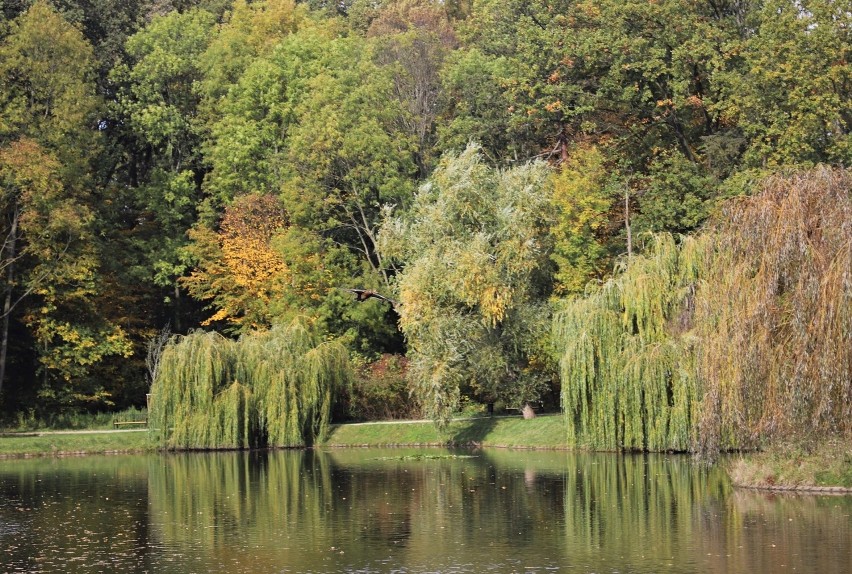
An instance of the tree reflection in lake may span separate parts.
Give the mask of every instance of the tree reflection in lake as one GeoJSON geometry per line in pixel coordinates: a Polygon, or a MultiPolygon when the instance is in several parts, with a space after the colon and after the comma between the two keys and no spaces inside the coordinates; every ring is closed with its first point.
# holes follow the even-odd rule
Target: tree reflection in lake
{"type": "Polygon", "coordinates": [[[852,497],[777,496],[732,490],[721,468],[694,466],[687,457],[540,452],[353,449],[349,450],[206,453],[0,462],[0,571],[32,571],[283,572],[676,572],[848,572],[852,559],[852,497]]]}

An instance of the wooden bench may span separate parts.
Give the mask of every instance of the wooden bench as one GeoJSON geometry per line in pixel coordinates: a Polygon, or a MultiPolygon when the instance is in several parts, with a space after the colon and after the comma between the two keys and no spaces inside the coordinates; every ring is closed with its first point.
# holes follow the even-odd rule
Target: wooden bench
{"type": "Polygon", "coordinates": [[[148,423],[147,420],[140,420],[136,421],[114,421],[113,423],[114,427],[127,426],[135,426],[142,425],[147,426],[148,423]]]}

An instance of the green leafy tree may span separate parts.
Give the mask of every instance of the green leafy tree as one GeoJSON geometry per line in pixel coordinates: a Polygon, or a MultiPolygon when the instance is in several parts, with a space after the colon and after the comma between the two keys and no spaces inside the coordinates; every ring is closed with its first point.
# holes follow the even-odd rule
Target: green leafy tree
{"type": "Polygon", "coordinates": [[[110,69],[121,61],[125,55],[124,45],[128,37],[137,31],[144,22],[144,18],[152,2],[147,0],[51,0],[51,4],[64,19],[79,28],[93,48],[98,70],[98,83],[104,89],[109,89],[105,81],[110,69]]]}
{"type": "MultiPolygon", "coordinates": [[[[9,33],[0,45],[0,75],[6,88],[0,98],[0,178],[2,182],[4,293],[3,330],[4,350],[7,346],[11,321],[25,328],[34,345],[41,383],[28,386],[38,390],[45,403],[54,407],[96,403],[110,396],[106,386],[92,377],[92,369],[108,355],[130,353],[123,329],[105,318],[98,308],[101,294],[96,282],[102,253],[93,232],[96,215],[88,172],[88,162],[97,152],[96,120],[100,105],[94,89],[94,61],[91,48],[78,29],[70,25],[48,5],[38,1],[9,25],[9,33]]],[[[35,379],[36,364],[26,376],[28,383],[35,379]]]]}
{"type": "Polygon", "coordinates": [[[208,215],[215,214],[236,197],[245,193],[277,193],[282,183],[282,150],[289,123],[293,121],[291,109],[298,92],[294,89],[298,81],[294,76],[310,72],[300,70],[298,60],[291,61],[288,47],[294,43],[290,37],[304,26],[310,29],[301,35],[307,45],[301,50],[315,57],[313,28],[306,23],[305,11],[290,0],[272,0],[250,4],[237,2],[201,57],[201,66],[204,72],[199,88],[203,96],[202,113],[207,121],[204,154],[209,169],[204,182],[208,215]]]}
{"type": "MultiPolygon", "coordinates": [[[[286,321],[296,313],[308,314],[336,334],[348,333],[348,340],[369,355],[383,350],[399,351],[400,342],[395,316],[379,305],[354,305],[349,296],[331,286],[386,286],[392,271],[382,263],[374,245],[381,205],[407,202],[413,188],[411,177],[416,171],[413,137],[401,129],[398,119],[405,111],[392,94],[391,72],[374,64],[372,52],[363,38],[342,36],[345,29],[335,23],[303,19],[295,32],[282,32],[277,44],[245,59],[244,70],[234,73],[227,92],[203,105],[210,119],[205,158],[211,167],[203,183],[207,204],[192,237],[197,241],[216,236],[223,222],[219,214],[248,193],[279,194],[287,214],[288,226],[270,240],[292,273],[292,280],[265,311],[270,322],[286,321]]],[[[220,265],[218,252],[198,245],[191,248],[196,269],[220,265]]]]}
{"type": "Polygon", "coordinates": [[[597,147],[575,148],[569,158],[553,176],[553,200],[555,211],[555,218],[552,228],[554,239],[553,259],[558,267],[555,276],[557,294],[582,293],[589,281],[602,278],[612,270],[614,255],[625,251],[624,244],[620,242],[612,228],[621,229],[623,222],[619,208],[618,185],[609,175],[604,154],[597,147]]]}
{"type": "MultiPolygon", "coordinates": [[[[401,127],[399,119],[406,111],[393,95],[393,81],[390,69],[376,65],[368,43],[360,37],[339,37],[326,42],[319,61],[305,68],[316,73],[293,84],[302,94],[293,101],[293,117],[284,146],[281,195],[296,230],[302,235],[319,238],[326,262],[322,269],[330,270],[338,286],[388,289],[395,270],[376,247],[381,211],[386,204],[408,205],[415,186],[417,142],[413,135],[401,127]]],[[[349,333],[351,341],[366,353],[399,352],[402,345],[393,312],[375,302],[356,304],[342,291],[329,291],[317,309],[334,333],[349,333]]]]}
{"type": "Polygon", "coordinates": [[[214,104],[221,96],[227,96],[229,90],[254,61],[269,54],[280,42],[284,37],[297,31],[307,16],[305,11],[292,0],[267,0],[259,2],[249,2],[238,0],[224,16],[224,22],[220,25],[200,59],[200,66],[204,73],[200,86],[200,92],[214,104]]]}
{"type": "Polygon", "coordinates": [[[133,130],[170,171],[178,173],[183,169],[191,169],[194,156],[197,152],[198,126],[192,122],[200,100],[193,85],[202,78],[198,59],[207,47],[214,22],[214,15],[202,10],[193,10],[183,14],[173,13],[155,19],[145,28],[128,39],[126,48],[131,62],[129,66],[118,66],[114,72],[114,79],[124,85],[119,96],[121,108],[133,130]]]}
{"type": "Polygon", "coordinates": [[[408,202],[413,188],[412,178],[416,169],[412,158],[416,148],[412,136],[398,129],[396,121],[401,111],[392,98],[392,81],[389,75],[373,63],[366,43],[358,37],[334,40],[328,46],[330,59],[319,73],[307,82],[305,96],[295,107],[296,120],[288,137],[286,155],[288,171],[283,193],[287,205],[296,222],[322,232],[334,241],[351,247],[378,278],[387,284],[387,270],[375,248],[376,234],[380,211],[384,204],[408,202]]]}
{"type": "Polygon", "coordinates": [[[550,318],[546,301],[550,291],[552,241],[548,230],[552,223],[551,192],[548,168],[542,164],[529,164],[502,172],[486,165],[478,147],[470,145],[461,155],[445,157],[427,184],[421,187],[410,210],[400,217],[389,219],[382,228],[383,253],[406,263],[398,279],[400,323],[409,344],[410,373],[426,413],[444,424],[465,394],[491,403],[500,398],[518,406],[538,399],[551,380],[542,342],[550,318]]]}
{"type": "Polygon", "coordinates": [[[129,38],[126,47],[130,63],[113,68],[112,80],[119,86],[116,113],[120,122],[127,127],[125,167],[129,189],[122,193],[123,211],[116,214],[125,228],[119,240],[127,246],[127,253],[132,255],[124,266],[135,271],[136,279],[161,288],[160,297],[171,306],[171,322],[176,331],[183,329],[182,293],[176,280],[185,273],[188,267],[181,250],[187,243],[186,232],[196,219],[196,205],[200,198],[200,185],[205,169],[200,153],[203,125],[198,116],[200,98],[195,86],[203,77],[199,59],[206,49],[215,23],[213,13],[195,9],[184,13],[172,12],[154,19],[144,28],[129,38]]]}
{"type": "Polygon", "coordinates": [[[717,114],[727,123],[736,125],[744,136],[746,149],[743,159],[746,167],[755,168],[795,165],[812,166],[820,162],[848,165],[850,161],[850,132],[852,128],[852,101],[849,94],[852,87],[852,38],[849,23],[850,2],[772,0],[758,4],[749,15],[752,32],[726,47],[724,65],[718,73],[724,96],[718,104],[717,114]]]}
{"type": "MultiPolygon", "coordinates": [[[[629,174],[628,211],[649,212],[644,221],[655,221],[656,228],[680,232],[697,228],[707,215],[707,202],[720,192],[719,179],[729,176],[738,164],[745,144],[741,130],[720,112],[724,93],[715,75],[726,66],[726,49],[746,32],[743,11],[723,3],[696,3],[683,0],[664,0],[660,2],[496,2],[485,0],[475,3],[471,17],[462,25],[464,47],[444,72],[449,94],[457,94],[447,122],[440,130],[443,149],[460,146],[469,131],[483,140],[490,155],[505,162],[540,157],[556,162],[569,162],[573,148],[597,144],[622,174],[629,174]],[[660,211],[679,211],[659,220],[660,211]],[[667,177],[671,168],[680,175],[667,177]]],[[[731,64],[732,73],[742,74],[738,61],[731,64]]]]}
{"type": "Polygon", "coordinates": [[[669,151],[656,157],[649,167],[647,180],[640,182],[637,201],[639,209],[634,221],[634,231],[638,233],[645,231],[657,232],[666,231],[677,233],[687,233],[696,229],[709,215],[717,189],[717,181],[698,165],[688,160],[681,154],[669,151]]]}
{"type": "Polygon", "coordinates": [[[69,176],[80,178],[85,172],[86,155],[80,151],[91,153],[95,138],[93,131],[100,102],[95,93],[93,57],[92,49],[79,30],[69,24],[46,3],[39,1],[9,24],[8,33],[0,46],[0,76],[4,81],[4,88],[0,94],[0,142],[9,143],[24,134],[35,139],[55,153],[69,176]]]}
{"type": "Polygon", "coordinates": [[[437,128],[437,148],[446,152],[464,149],[469,141],[481,142],[483,152],[498,159],[505,159],[527,153],[524,148],[526,142],[522,140],[509,128],[510,110],[514,104],[504,88],[504,79],[510,75],[508,58],[501,56],[490,56],[475,46],[470,48],[456,51],[447,58],[446,65],[440,70],[443,88],[441,109],[445,112],[437,128]]]}
{"type": "Polygon", "coordinates": [[[474,3],[471,15],[459,26],[464,49],[451,59],[444,73],[452,115],[441,131],[443,150],[460,149],[469,137],[477,137],[488,156],[513,161],[525,161],[539,155],[545,148],[552,149],[566,128],[566,110],[573,114],[581,113],[587,104],[580,97],[587,82],[553,82],[552,73],[566,54],[565,40],[574,37],[566,28],[565,15],[573,11],[572,3],[565,1],[553,3],[517,1],[505,2],[485,0],[474,3]],[[554,110],[553,104],[560,99],[565,104],[554,110]],[[577,95],[570,101],[566,91],[574,91],[577,95]],[[555,92],[559,87],[564,91],[558,97],[555,92]]]}

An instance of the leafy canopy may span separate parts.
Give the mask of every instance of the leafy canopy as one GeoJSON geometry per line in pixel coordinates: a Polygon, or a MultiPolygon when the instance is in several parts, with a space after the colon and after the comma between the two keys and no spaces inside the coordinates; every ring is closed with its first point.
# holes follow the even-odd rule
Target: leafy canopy
{"type": "Polygon", "coordinates": [[[548,230],[552,221],[550,171],[542,162],[502,171],[487,166],[478,146],[472,145],[459,155],[445,157],[429,181],[421,187],[409,212],[387,219],[381,234],[382,253],[406,264],[398,278],[400,325],[408,341],[411,359],[411,375],[427,414],[444,423],[456,408],[463,393],[491,402],[499,398],[515,403],[537,399],[547,382],[539,335],[549,316],[545,302],[550,290],[550,256],[553,244],[548,230]]]}

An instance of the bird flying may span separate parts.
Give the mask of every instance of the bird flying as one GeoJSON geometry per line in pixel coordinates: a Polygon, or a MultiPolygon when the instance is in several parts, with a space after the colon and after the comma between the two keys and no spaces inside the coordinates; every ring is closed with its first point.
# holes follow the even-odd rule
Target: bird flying
{"type": "Polygon", "coordinates": [[[392,299],[382,295],[376,291],[371,289],[363,289],[345,288],[342,290],[352,293],[356,296],[356,301],[363,302],[371,298],[375,298],[389,303],[394,307],[396,307],[398,303],[392,299]]]}

